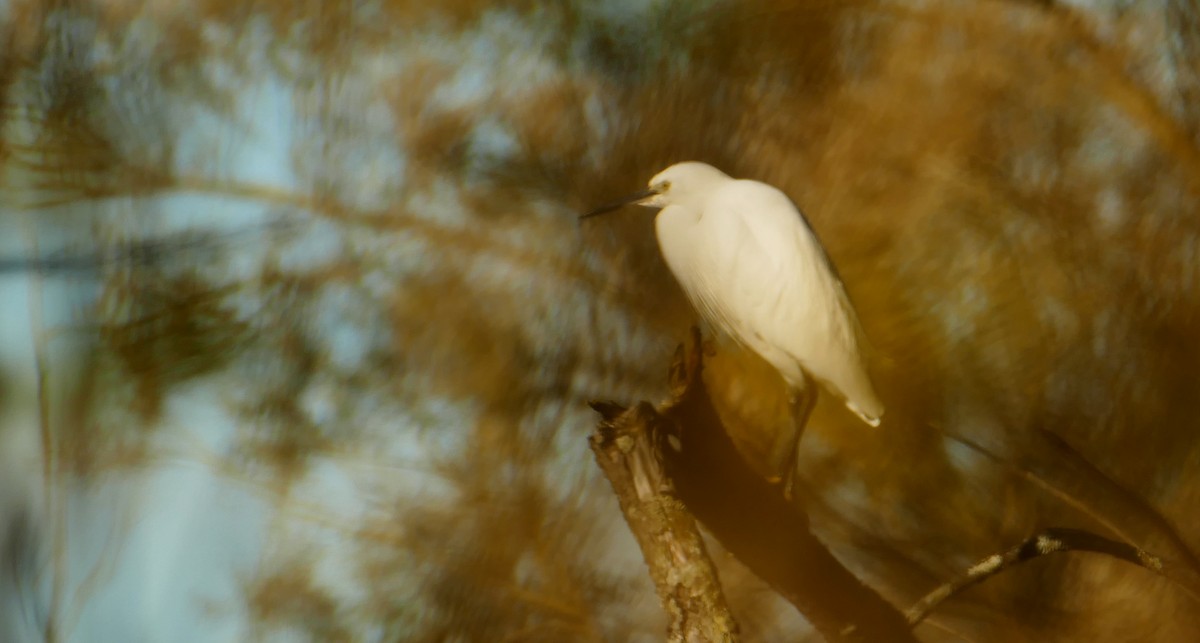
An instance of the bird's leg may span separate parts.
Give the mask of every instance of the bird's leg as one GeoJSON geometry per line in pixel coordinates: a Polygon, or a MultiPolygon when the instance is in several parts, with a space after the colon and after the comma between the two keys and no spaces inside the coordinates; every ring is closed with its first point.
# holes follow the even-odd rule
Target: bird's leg
{"type": "Polygon", "coordinates": [[[809,418],[817,400],[818,390],[813,381],[806,377],[806,387],[802,390],[793,390],[790,399],[790,404],[793,426],[791,442],[786,452],[783,475],[783,493],[786,500],[791,501],[793,497],[799,444],[809,418]]]}

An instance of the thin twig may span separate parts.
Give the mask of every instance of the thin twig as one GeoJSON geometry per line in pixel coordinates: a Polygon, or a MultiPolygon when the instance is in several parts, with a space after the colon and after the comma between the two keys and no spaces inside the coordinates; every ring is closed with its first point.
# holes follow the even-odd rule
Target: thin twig
{"type": "Polygon", "coordinates": [[[940,586],[925,596],[906,612],[907,621],[913,626],[919,624],[935,609],[947,600],[1001,572],[1021,563],[1043,556],[1059,552],[1078,551],[1100,553],[1134,564],[1159,574],[1163,573],[1164,561],[1135,547],[1084,530],[1065,528],[1049,528],[1002,553],[990,556],[968,569],[964,575],[940,586]]]}
{"type": "Polygon", "coordinates": [[[1049,472],[1060,480],[1071,477],[1075,487],[1086,499],[1068,491],[1033,469],[1033,464],[1012,462],[971,439],[934,427],[945,437],[964,445],[1031,482],[1091,518],[1134,550],[1153,549],[1160,552],[1157,557],[1164,563],[1157,571],[1177,585],[1194,600],[1200,602],[1200,575],[1194,554],[1170,522],[1143,499],[1121,486],[1098,469],[1059,437],[1047,431],[1038,432],[1043,443],[1033,446],[1025,459],[1032,458],[1057,462],[1059,466],[1049,472]],[[1142,538],[1136,538],[1130,529],[1143,533],[1142,538]],[[1096,504],[1106,505],[1105,510],[1097,508],[1096,504]]]}
{"type": "MultiPolygon", "coordinates": [[[[60,448],[52,419],[49,385],[49,353],[47,334],[44,324],[43,290],[40,275],[34,274],[29,290],[29,303],[30,325],[33,335],[34,366],[36,379],[36,396],[43,471],[45,514],[51,517],[51,574],[49,603],[44,632],[45,643],[57,643],[61,637],[60,626],[63,594],[65,590],[68,547],[66,526],[67,516],[66,500],[59,465],[60,448]]],[[[35,255],[38,247],[34,219],[26,216],[25,225],[30,249],[35,255]]]]}

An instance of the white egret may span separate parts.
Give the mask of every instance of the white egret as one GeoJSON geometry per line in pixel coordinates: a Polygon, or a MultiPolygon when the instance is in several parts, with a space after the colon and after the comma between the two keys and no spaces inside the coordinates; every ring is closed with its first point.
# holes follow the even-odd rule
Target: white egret
{"type": "Polygon", "coordinates": [[[845,402],[846,406],[867,424],[878,427],[884,408],[869,379],[863,352],[865,342],[859,321],[838,273],[806,219],[786,195],[770,185],[750,180],[736,180],[704,162],[686,162],[673,165],[651,178],[648,189],[583,215],[587,218],[633,204],[661,209],[656,217],[656,234],[664,259],[694,307],[713,328],[760,355],[780,373],[790,388],[795,430],[785,469],[786,491],[790,491],[798,441],[816,400],[814,381],[845,402]]]}

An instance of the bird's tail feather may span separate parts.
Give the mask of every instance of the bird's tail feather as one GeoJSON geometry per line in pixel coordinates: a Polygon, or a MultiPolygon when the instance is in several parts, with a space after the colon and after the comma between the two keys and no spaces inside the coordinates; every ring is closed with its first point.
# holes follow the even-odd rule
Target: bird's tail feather
{"type": "Polygon", "coordinates": [[[867,424],[872,427],[877,427],[881,424],[882,410],[876,414],[868,414],[862,411],[853,404],[847,401],[846,406],[850,410],[867,424]]]}

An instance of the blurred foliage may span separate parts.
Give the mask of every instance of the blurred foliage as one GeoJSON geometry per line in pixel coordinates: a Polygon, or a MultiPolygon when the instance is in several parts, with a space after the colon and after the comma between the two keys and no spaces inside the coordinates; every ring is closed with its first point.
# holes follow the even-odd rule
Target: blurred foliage
{"type": "MultiPolygon", "coordinates": [[[[261,495],[274,510],[261,564],[230,603],[250,616],[256,639],[290,631],[308,640],[654,640],[662,619],[632,542],[586,448],[588,398],[653,399],[663,394],[667,357],[693,318],[658,256],[648,215],[629,212],[578,226],[576,213],[635,189],[666,164],[692,158],[781,187],[803,207],[841,271],[877,354],[872,370],[888,409],[881,429],[869,431],[836,404],[819,404],[799,458],[815,529],[862,578],[903,609],[940,582],[1045,526],[1079,526],[1163,545],[1104,490],[1123,489],[1171,522],[1188,545],[1200,538],[1196,394],[1200,167],[1196,6],[1181,0],[1137,4],[975,1],[527,2],[291,2],[106,3],[17,1],[0,16],[2,209],[85,244],[157,231],[180,193],[204,200],[214,222],[236,200],[313,225],[311,231],[205,262],[100,269],[86,348],[52,367],[54,421],[42,420],[44,470],[87,489],[183,457],[261,495]],[[209,384],[237,423],[234,436],[189,446],[168,404],[209,384]],[[241,176],[239,158],[257,153],[253,128],[286,122],[286,150],[271,160],[294,185],[241,176]],[[1041,459],[1043,430],[1061,437],[1095,473],[1041,459]],[[333,467],[353,490],[350,518],[345,495],[320,493],[333,467]],[[980,456],[946,433],[978,441],[1014,467],[980,456]],[[278,113],[254,111],[270,90],[284,94],[278,113]],[[320,570],[324,555],[337,560],[338,582],[320,570]],[[311,250],[333,239],[336,253],[311,250]],[[233,267],[248,255],[252,274],[233,267]]],[[[923,640],[1191,641],[1200,613],[1180,591],[1144,571],[1094,557],[1063,555],[1020,567],[954,600],[917,631],[923,640]]],[[[786,401],[782,383],[759,359],[721,343],[706,376],[747,457],[766,474],[776,466],[786,401]]],[[[805,626],[734,560],[717,561],[748,640],[793,639],[805,626]]],[[[53,597],[42,611],[51,622],[65,609],[53,597]]]]}

